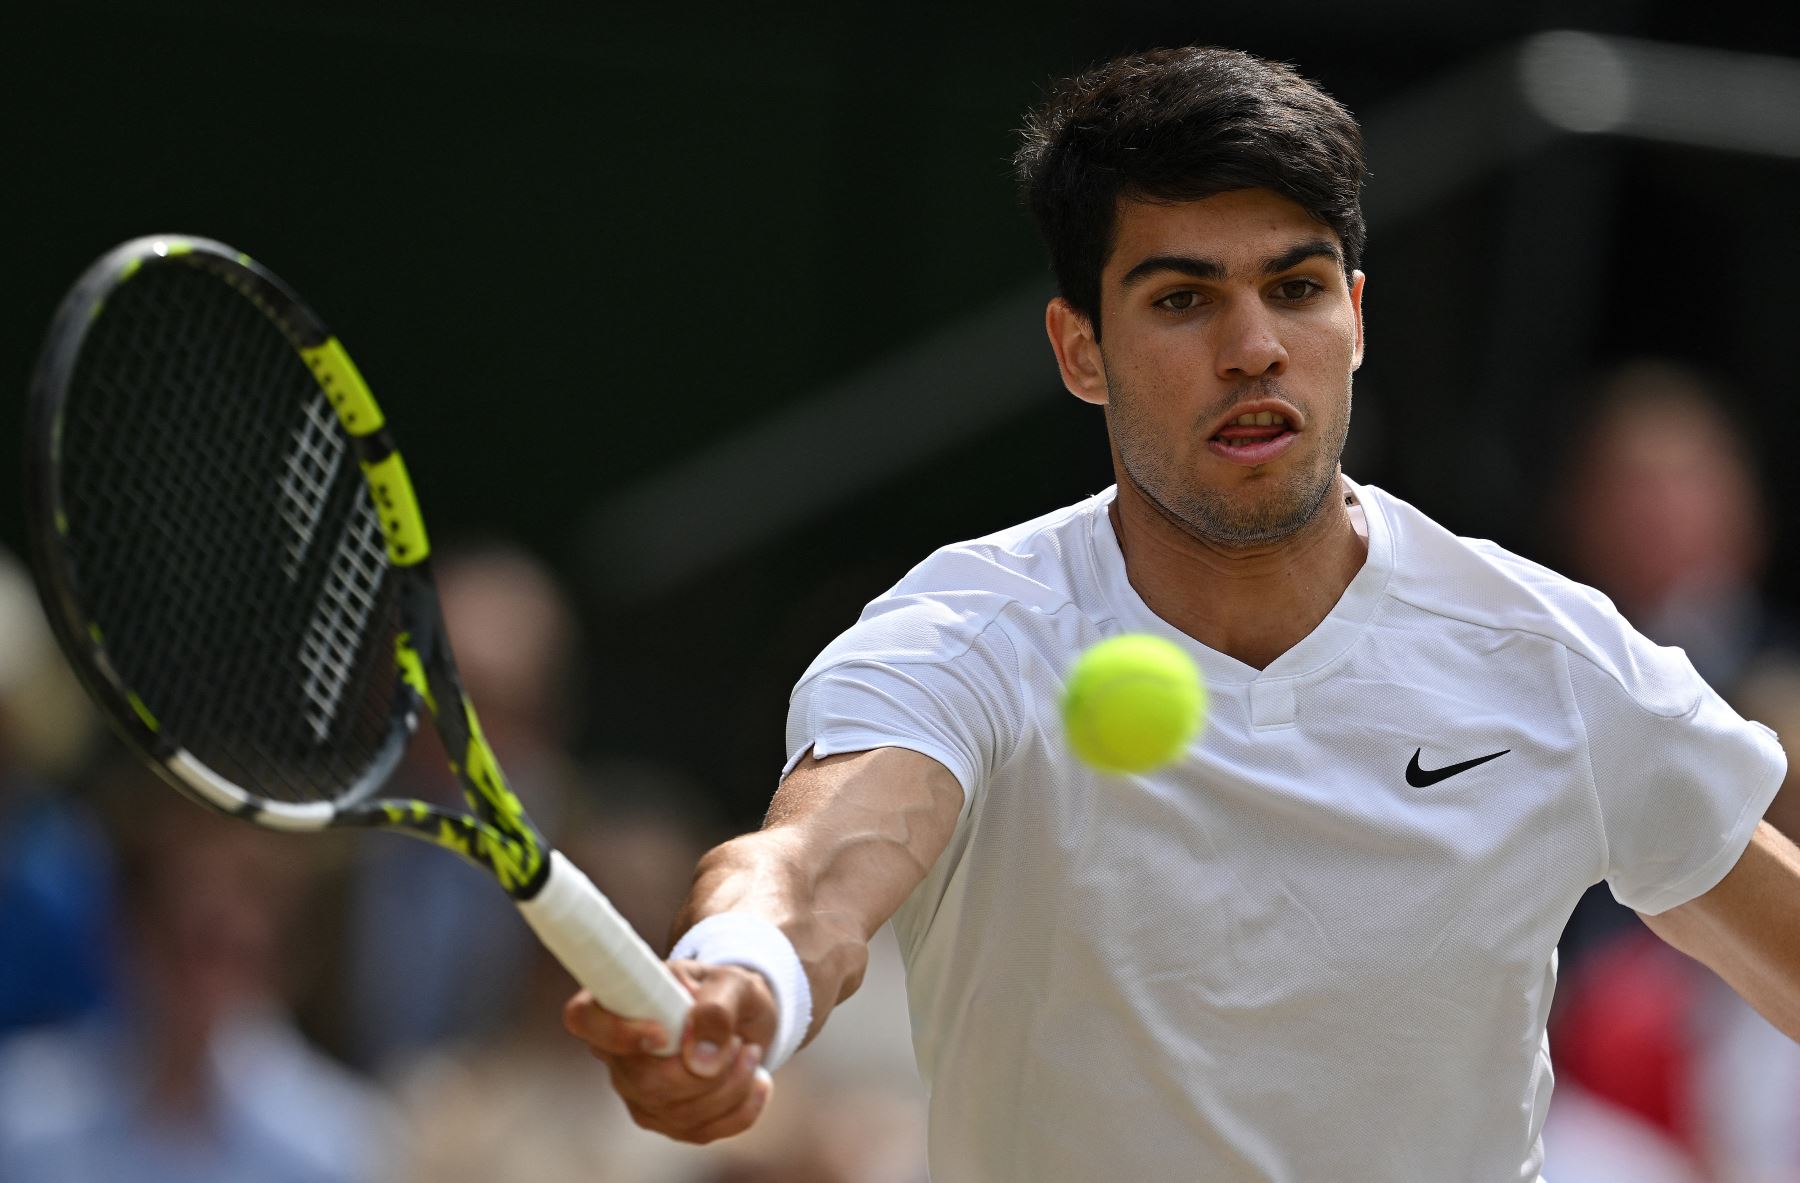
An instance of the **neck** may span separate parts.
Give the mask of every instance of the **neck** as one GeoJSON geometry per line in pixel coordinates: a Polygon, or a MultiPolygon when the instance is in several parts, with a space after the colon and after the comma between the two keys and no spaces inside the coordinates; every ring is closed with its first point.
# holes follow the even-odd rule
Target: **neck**
{"type": "Polygon", "coordinates": [[[1366,528],[1359,507],[1354,516],[1346,502],[1348,488],[1341,484],[1306,525],[1282,540],[1245,548],[1228,548],[1199,538],[1173,522],[1122,473],[1110,513],[1132,586],[1153,612],[1202,644],[1260,670],[1296,644],[1324,620],[1364,562],[1367,552],[1366,528]]]}

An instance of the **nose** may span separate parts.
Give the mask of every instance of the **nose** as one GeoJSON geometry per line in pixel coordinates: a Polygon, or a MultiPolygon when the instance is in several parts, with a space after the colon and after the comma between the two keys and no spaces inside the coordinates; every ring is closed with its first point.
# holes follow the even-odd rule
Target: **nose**
{"type": "Polygon", "coordinates": [[[1220,334],[1215,362],[1218,376],[1228,380],[1281,375],[1289,358],[1271,312],[1257,301],[1232,309],[1216,323],[1220,334]]]}

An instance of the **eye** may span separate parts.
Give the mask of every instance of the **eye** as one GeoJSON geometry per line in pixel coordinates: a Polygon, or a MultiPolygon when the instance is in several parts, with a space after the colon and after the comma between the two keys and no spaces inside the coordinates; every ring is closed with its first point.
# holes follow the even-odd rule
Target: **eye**
{"type": "Polygon", "coordinates": [[[1199,305],[1200,297],[1198,293],[1190,290],[1172,292],[1154,302],[1156,306],[1172,311],[1187,311],[1199,305]]]}
{"type": "Polygon", "coordinates": [[[1289,302],[1301,302],[1325,290],[1324,285],[1311,278],[1295,278],[1282,281],[1275,286],[1274,293],[1277,299],[1289,302]]]}

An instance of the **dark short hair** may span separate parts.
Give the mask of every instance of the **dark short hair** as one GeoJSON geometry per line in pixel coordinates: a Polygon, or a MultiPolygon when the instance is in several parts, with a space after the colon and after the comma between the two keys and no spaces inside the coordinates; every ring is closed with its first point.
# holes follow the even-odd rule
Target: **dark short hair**
{"type": "Polygon", "coordinates": [[[1360,130],[1348,110],[1289,66],[1232,50],[1204,47],[1158,50],[1119,58],[1056,85],[1044,103],[1028,115],[1014,163],[1022,195],[1046,242],[1061,295],[1099,330],[1100,274],[1113,245],[1117,200],[1192,201],[1235,190],[1267,188],[1295,202],[1339,236],[1347,272],[1359,266],[1366,235],[1359,194],[1365,170],[1360,130]]]}

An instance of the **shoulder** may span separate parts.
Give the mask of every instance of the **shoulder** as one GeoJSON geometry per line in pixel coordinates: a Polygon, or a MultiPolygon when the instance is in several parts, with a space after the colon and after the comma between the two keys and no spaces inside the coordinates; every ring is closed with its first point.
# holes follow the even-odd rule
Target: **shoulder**
{"type": "Polygon", "coordinates": [[[1589,667],[1656,715],[1680,715],[1693,708],[1701,687],[1683,651],[1657,645],[1635,629],[1603,593],[1488,540],[1458,536],[1408,503],[1375,487],[1363,488],[1379,508],[1393,538],[1394,571],[1386,592],[1391,599],[1445,626],[1487,633],[1497,655],[1507,636],[1540,639],[1566,652],[1572,664],[1589,667]]]}
{"type": "Polygon", "coordinates": [[[1091,599],[1096,531],[1112,501],[1111,490],[988,535],[939,548],[914,568],[873,605],[913,599],[973,597],[992,605],[1011,603],[1030,611],[1053,613],[1075,601],[1091,599]]]}
{"type": "Polygon", "coordinates": [[[802,679],[831,666],[861,659],[903,664],[952,660],[979,645],[1009,644],[1007,635],[1070,611],[1092,612],[1102,603],[1094,567],[1095,530],[1111,501],[1110,491],[1006,529],[939,548],[866,606],[856,622],[821,653],[802,679]]]}

